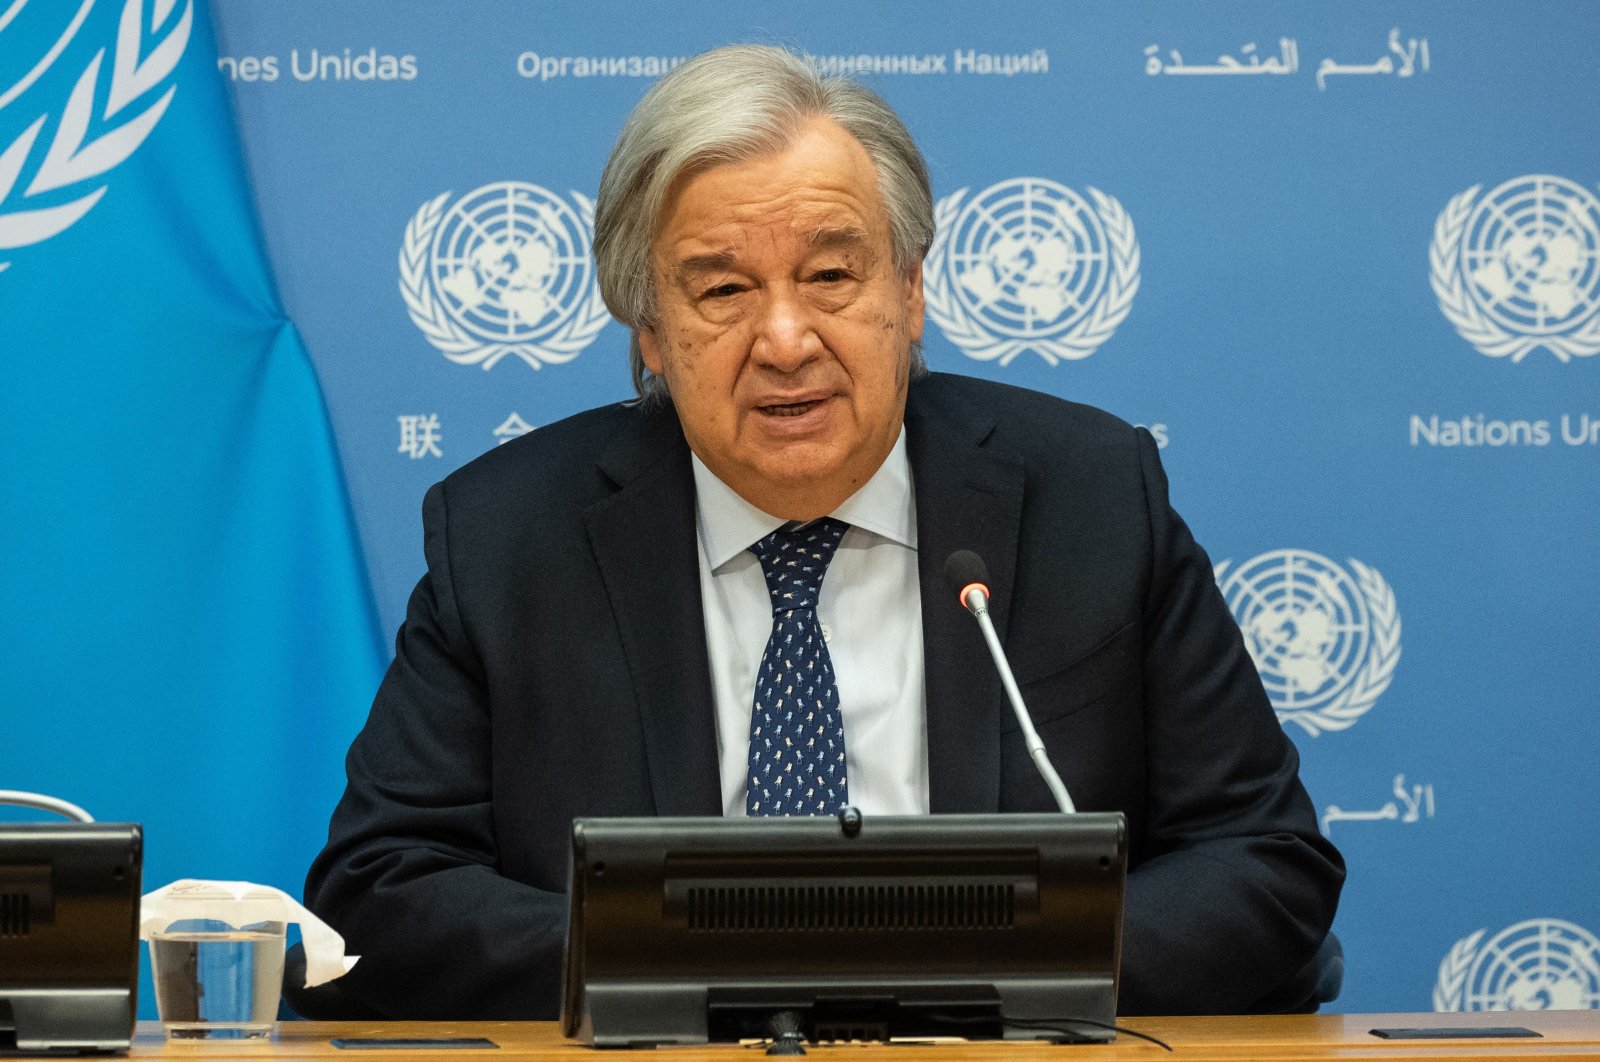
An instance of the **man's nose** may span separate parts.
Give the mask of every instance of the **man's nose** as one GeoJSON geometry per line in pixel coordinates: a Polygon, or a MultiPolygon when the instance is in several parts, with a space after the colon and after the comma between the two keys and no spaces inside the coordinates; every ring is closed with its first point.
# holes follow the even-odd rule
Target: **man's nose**
{"type": "Polygon", "coordinates": [[[752,357],[759,363],[785,373],[794,372],[822,353],[824,348],[816,329],[815,313],[795,291],[776,286],[767,289],[760,310],[752,345],[752,357]]]}

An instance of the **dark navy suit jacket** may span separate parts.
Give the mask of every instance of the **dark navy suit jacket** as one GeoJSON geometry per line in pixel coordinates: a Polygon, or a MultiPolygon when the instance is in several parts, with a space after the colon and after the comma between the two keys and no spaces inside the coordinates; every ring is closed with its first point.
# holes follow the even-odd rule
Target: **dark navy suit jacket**
{"type": "MultiPolygon", "coordinates": [[[[392,665],[347,760],[348,786],[306,885],[307,900],[364,958],[343,983],[346,993],[391,1018],[553,1018],[558,1010],[570,828],[574,815],[720,815],[719,772],[696,555],[695,502],[689,453],[672,407],[625,404],[590,411],[499,447],[434,486],[423,503],[427,573],[414,591],[392,665]]],[[[1202,552],[1172,508],[1151,436],[1098,411],[1028,391],[936,374],[911,384],[906,420],[917,507],[931,807],[935,814],[1055,809],[1026,752],[976,626],[952,598],[941,569],[952,550],[974,549],[991,568],[994,619],[1039,732],[1080,810],[1123,810],[1130,825],[1130,862],[1119,1011],[1126,1013],[1233,1012],[1303,1004],[1282,994],[1330,928],[1344,872],[1339,855],[1318,833],[1293,746],[1279,726],[1202,552]]]]}

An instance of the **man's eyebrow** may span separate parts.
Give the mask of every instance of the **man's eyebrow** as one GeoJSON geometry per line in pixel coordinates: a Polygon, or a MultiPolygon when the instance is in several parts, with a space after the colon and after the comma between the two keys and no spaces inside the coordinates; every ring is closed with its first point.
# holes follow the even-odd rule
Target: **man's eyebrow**
{"type": "MultiPolygon", "coordinates": [[[[866,230],[858,227],[832,227],[815,229],[805,237],[812,250],[851,250],[870,244],[872,235],[866,230]]],[[[686,277],[701,273],[726,271],[735,268],[738,256],[732,249],[725,249],[688,255],[674,263],[673,272],[680,277],[686,277]]]]}
{"type": "Polygon", "coordinates": [[[808,235],[808,243],[816,250],[836,250],[853,249],[870,243],[871,237],[867,230],[856,227],[819,228],[808,235]]]}
{"type": "Polygon", "coordinates": [[[691,255],[679,260],[674,266],[674,272],[681,276],[697,273],[724,271],[732,268],[736,260],[733,250],[722,250],[691,255]]]}

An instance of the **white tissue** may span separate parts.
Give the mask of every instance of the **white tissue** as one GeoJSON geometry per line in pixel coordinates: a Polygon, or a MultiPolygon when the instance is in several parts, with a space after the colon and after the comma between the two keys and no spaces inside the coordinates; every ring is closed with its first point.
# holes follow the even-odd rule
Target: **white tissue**
{"type": "Polygon", "coordinates": [[[346,956],[343,937],[281,889],[245,882],[182,879],[141,897],[140,938],[148,940],[152,934],[163,932],[173,922],[189,919],[213,919],[238,928],[255,923],[270,921],[299,924],[306,957],[305,987],[309,988],[337,979],[352,969],[360,956],[346,956]]]}

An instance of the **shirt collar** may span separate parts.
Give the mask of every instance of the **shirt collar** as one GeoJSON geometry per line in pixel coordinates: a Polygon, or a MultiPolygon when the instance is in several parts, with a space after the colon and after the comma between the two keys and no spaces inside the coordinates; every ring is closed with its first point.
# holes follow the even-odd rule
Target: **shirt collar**
{"type": "MultiPolygon", "coordinates": [[[[691,453],[700,543],[709,567],[714,571],[745,551],[749,546],[787,522],[752,505],[714,475],[697,456],[691,453]]],[[[834,518],[915,550],[917,541],[913,487],[907,455],[905,430],[903,426],[892,451],[869,480],[831,514],[834,518]]]]}

